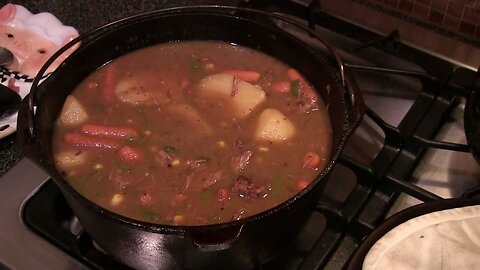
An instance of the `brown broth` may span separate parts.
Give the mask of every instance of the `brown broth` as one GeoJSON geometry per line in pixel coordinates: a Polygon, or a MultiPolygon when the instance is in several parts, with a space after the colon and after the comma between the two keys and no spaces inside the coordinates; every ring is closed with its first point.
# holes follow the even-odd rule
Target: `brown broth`
{"type": "MultiPolygon", "coordinates": [[[[287,65],[263,53],[243,47],[217,42],[194,41],[158,45],[139,50],[118,58],[91,74],[70,94],[82,105],[83,118],[74,113],[69,115],[67,104],[54,129],[53,147],[58,169],[69,183],[88,199],[105,208],[125,216],[144,221],[163,224],[197,225],[225,222],[253,215],[273,207],[292,197],[313,180],[328,163],[331,153],[331,130],[329,117],[323,102],[303,79],[289,80],[287,65]],[[227,96],[202,93],[202,79],[210,75],[221,73],[225,70],[246,70],[258,72],[261,77],[252,85],[259,85],[265,93],[265,99],[245,116],[240,116],[230,100],[238,94],[227,96]],[[278,142],[258,139],[255,135],[260,114],[267,108],[275,108],[292,122],[296,132],[289,138],[278,142]],[[118,130],[114,135],[92,135],[90,124],[134,130],[138,134],[121,136],[118,130]],[[273,84],[285,80],[289,86],[286,92],[275,92],[273,84]],[[316,155],[314,168],[310,168],[304,156],[312,150],[316,155]],[[248,163],[240,171],[233,169],[242,156],[246,160],[250,153],[248,163]],[[61,120],[65,115],[70,117],[68,121],[61,120]]],[[[233,76],[232,93],[243,89],[235,89],[240,81],[239,76],[233,76]]]]}

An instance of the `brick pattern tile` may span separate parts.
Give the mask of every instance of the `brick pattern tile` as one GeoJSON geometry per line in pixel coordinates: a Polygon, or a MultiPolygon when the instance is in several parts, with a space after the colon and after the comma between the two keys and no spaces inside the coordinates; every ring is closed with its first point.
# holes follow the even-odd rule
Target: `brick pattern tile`
{"type": "Polygon", "coordinates": [[[398,12],[408,17],[422,21],[424,23],[439,27],[445,30],[453,32],[459,35],[480,41],[480,0],[364,0],[360,2],[373,4],[387,10],[398,12]]]}

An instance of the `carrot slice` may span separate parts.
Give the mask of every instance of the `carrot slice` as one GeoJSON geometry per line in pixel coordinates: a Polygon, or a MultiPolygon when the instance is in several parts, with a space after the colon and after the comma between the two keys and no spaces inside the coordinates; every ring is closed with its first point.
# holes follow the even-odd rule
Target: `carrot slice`
{"type": "Polygon", "coordinates": [[[82,134],[74,133],[66,133],[64,136],[64,140],[69,144],[82,147],[104,148],[105,149],[115,149],[120,147],[120,144],[116,141],[104,138],[100,138],[88,136],[82,134]]]}
{"type": "Polygon", "coordinates": [[[318,167],[320,163],[320,156],[316,153],[311,151],[307,153],[306,154],[303,159],[303,168],[308,168],[316,170],[318,167]]]}
{"type": "Polygon", "coordinates": [[[128,146],[123,146],[119,151],[118,153],[121,160],[124,161],[137,161],[141,159],[142,158],[142,154],[136,149],[132,147],[128,146]]]}
{"type": "Polygon", "coordinates": [[[303,80],[301,81],[305,80],[303,78],[297,70],[291,68],[287,70],[287,76],[291,81],[296,80],[303,80]]]}
{"type": "Polygon", "coordinates": [[[242,80],[250,82],[256,82],[260,77],[260,73],[256,72],[257,71],[243,70],[226,70],[221,73],[235,75],[242,80]]]}
{"type": "Polygon", "coordinates": [[[271,85],[271,89],[275,92],[284,93],[286,93],[290,91],[290,87],[291,83],[288,81],[281,81],[279,82],[274,83],[271,85]]]}
{"type": "Polygon", "coordinates": [[[295,186],[296,190],[299,191],[300,191],[306,188],[310,183],[309,181],[303,179],[298,181],[297,182],[295,186]]]}
{"type": "Polygon", "coordinates": [[[106,102],[109,103],[114,100],[115,94],[115,86],[116,70],[114,65],[113,64],[109,64],[108,66],[107,64],[104,74],[102,84],[102,88],[103,96],[106,102]]]}
{"type": "Polygon", "coordinates": [[[83,133],[94,136],[105,137],[116,138],[133,137],[137,137],[138,133],[135,129],[127,127],[123,127],[107,126],[92,124],[86,124],[81,127],[82,134],[83,133]]]}

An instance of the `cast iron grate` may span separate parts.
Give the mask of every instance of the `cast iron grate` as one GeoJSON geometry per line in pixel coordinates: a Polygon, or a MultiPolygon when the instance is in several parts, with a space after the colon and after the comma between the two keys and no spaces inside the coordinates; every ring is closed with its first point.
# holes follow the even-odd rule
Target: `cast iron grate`
{"type": "MultiPolygon", "coordinates": [[[[362,240],[384,220],[385,216],[400,193],[405,193],[425,202],[442,198],[411,183],[410,179],[413,171],[419,163],[427,149],[431,147],[455,151],[468,152],[468,148],[462,145],[432,140],[450,112],[469,91],[468,86],[473,80],[475,73],[467,69],[456,67],[450,63],[401,43],[399,33],[395,31],[386,36],[382,36],[334,17],[322,12],[319,1],[312,1],[308,6],[292,1],[276,1],[252,0],[239,5],[293,15],[306,20],[312,28],[318,25],[359,41],[361,45],[350,49],[353,53],[372,46],[420,65],[427,73],[404,70],[364,66],[350,64],[349,67],[358,73],[367,72],[378,74],[394,74],[416,79],[421,82],[421,91],[408,111],[397,127],[390,125],[371,108],[367,108],[366,115],[385,132],[385,143],[371,164],[365,164],[343,154],[339,163],[352,171],[356,178],[356,185],[343,203],[333,203],[327,199],[319,201],[310,221],[299,235],[298,239],[265,265],[258,266],[258,269],[342,269],[362,240]]],[[[49,179],[25,205],[23,215],[26,224],[33,230],[75,258],[92,268],[105,269],[121,269],[127,268],[109,257],[96,247],[88,235],[82,231],[55,184],[49,179]]]]}

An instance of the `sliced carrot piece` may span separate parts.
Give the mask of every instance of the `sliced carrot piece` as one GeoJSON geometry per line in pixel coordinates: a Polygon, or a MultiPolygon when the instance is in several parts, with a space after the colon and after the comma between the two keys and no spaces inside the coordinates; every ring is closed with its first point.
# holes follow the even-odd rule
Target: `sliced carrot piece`
{"type": "Polygon", "coordinates": [[[292,68],[287,70],[287,76],[291,81],[296,80],[302,80],[302,81],[304,80],[302,76],[301,77],[300,73],[295,69],[292,68]]]}
{"type": "Polygon", "coordinates": [[[257,71],[243,70],[226,70],[221,73],[235,75],[242,80],[250,82],[256,82],[260,77],[260,73],[256,72],[257,71]]]}
{"type": "Polygon", "coordinates": [[[310,183],[309,181],[303,179],[298,181],[297,182],[295,186],[295,187],[297,191],[301,191],[307,187],[310,183]]]}
{"type": "Polygon", "coordinates": [[[103,125],[91,124],[86,124],[81,127],[82,134],[83,133],[94,136],[105,137],[116,138],[133,137],[137,137],[138,133],[135,129],[127,127],[104,126],[103,125]]]}
{"type": "Polygon", "coordinates": [[[121,160],[124,161],[137,161],[141,159],[142,158],[142,154],[136,149],[132,147],[128,146],[123,146],[119,151],[118,153],[121,160]]]}
{"type": "Polygon", "coordinates": [[[288,81],[282,81],[274,83],[271,86],[272,91],[282,93],[286,93],[290,91],[290,87],[291,83],[288,81]]]}
{"type": "Polygon", "coordinates": [[[115,149],[120,147],[119,143],[115,141],[110,139],[104,138],[93,137],[77,133],[66,133],[64,136],[64,140],[69,144],[82,147],[104,148],[105,149],[115,149]]]}
{"type": "Polygon", "coordinates": [[[303,168],[308,168],[316,170],[318,167],[320,163],[320,156],[314,152],[311,151],[307,153],[306,154],[303,159],[303,168]]]}
{"type": "Polygon", "coordinates": [[[102,88],[103,96],[106,102],[109,103],[114,100],[115,94],[115,88],[116,70],[114,65],[109,63],[106,67],[103,78],[102,84],[102,88]]]}

